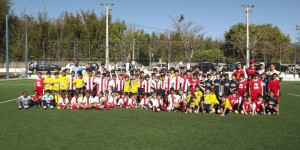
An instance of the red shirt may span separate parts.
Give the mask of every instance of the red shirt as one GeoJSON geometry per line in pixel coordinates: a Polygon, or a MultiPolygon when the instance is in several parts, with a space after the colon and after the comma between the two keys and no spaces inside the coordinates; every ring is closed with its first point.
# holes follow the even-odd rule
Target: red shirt
{"type": "Polygon", "coordinates": [[[261,79],[253,80],[253,78],[250,82],[250,86],[251,96],[252,99],[256,99],[258,94],[263,94],[261,93],[262,91],[262,83],[261,79]]]}
{"type": "Polygon", "coordinates": [[[269,80],[267,87],[268,85],[268,89],[271,89],[269,90],[274,91],[274,94],[277,95],[278,93],[278,91],[281,87],[279,81],[280,80],[269,80]]]}
{"type": "Polygon", "coordinates": [[[244,91],[246,91],[248,88],[248,84],[249,84],[247,80],[243,81],[239,81],[238,86],[238,96],[242,96],[244,91]]]}
{"type": "Polygon", "coordinates": [[[200,84],[200,81],[198,79],[194,80],[195,79],[191,80],[190,85],[191,83],[191,92],[193,93],[195,90],[195,86],[200,84]]]}
{"type": "Polygon", "coordinates": [[[236,97],[232,97],[230,94],[228,97],[228,99],[232,107],[237,101],[238,99],[237,95],[236,97]]]}
{"type": "Polygon", "coordinates": [[[243,74],[244,75],[245,74],[244,70],[240,69],[242,70],[236,70],[234,73],[239,80],[239,76],[243,74]]]}
{"type": "Polygon", "coordinates": [[[264,100],[263,100],[260,102],[259,102],[256,100],[255,99],[254,103],[256,106],[256,111],[261,111],[262,105],[263,103],[264,105],[264,100]]]}
{"type": "Polygon", "coordinates": [[[35,79],[34,83],[35,87],[35,89],[43,89],[44,87],[44,82],[43,84],[44,78],[37,78],[39,79],[35,79]]]}
{"type": "Polygon", "coordinates": [[[243,107],[248,114],[250,111],[250,106],[253,105],[253,101],[251,101],[248,103],[247,101],[243,101],[243,107]]]}
{"type": "Polygon", "coordinates": [[[257,69],[255,68],[257,67],[250,68],[250,67],[246,69],[246,72],[248,76],[255,74],[257,69]]]}
{"type": "Polygon", "coordinates": [[[34,100],[39,100],[40,99],[40,95],[33,95],[30,97],[34,100]]]}

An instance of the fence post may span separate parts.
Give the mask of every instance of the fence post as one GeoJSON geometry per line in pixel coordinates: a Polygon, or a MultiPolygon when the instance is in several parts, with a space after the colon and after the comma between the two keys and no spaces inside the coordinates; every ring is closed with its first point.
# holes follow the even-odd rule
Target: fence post
{"type": "MultiPolygon", "coordinates": [[[[43,41],[43,61],[44,63],[45,55],[45,41],[43,41]]],[[[44,64],[43,66],[43,72],[44,70],[44,64]]]]}
{"type": "Polygon", "coordinates": [[[89,64],[90,62],[90,52],[91,48],[90,45],[91,41],[88,41],[88,45],[89,55],[89,64]]]}
{"type": "Polygon", "coordinates": [[[232,49],[233,54],[232,57],[234,63],[235,61],[235,43],[233,41],[233,51],[232,49]]]}
{"type": "Polygon", "coordinates": [[[28,23],[26,19],[26,26],[25,33],[26,31],[25,44],[25,78],[29,77],[28,76],[28,42],[27,44],[28,40],[28,23]]]}
{"type": "Polygon", "coordinates": [[[138,53],[137,51],[138,58],[137,56],[138,61],[137,59],[139,65],[140,50],[140,41],[138,41],[138,46],[137,44],[138,47],[137,49],[138,53]]]}
{"type": "Polygon", "coordinates": [[[281,66],[282,60],[281,59],[282,47],[282,43],[280,43],[280,72],[281,70],[281,66]]]}
{"type": "Polygon", "coordinates": [[[76,45],[75,47],[76,41],[73,41],[73,58],[75,61],[75,57],[76,45]]]}
{"type": "Polygon", "coordinates": [[[203,45],[203,38],[201,42],[201,48],[202,46],[201,51],[202,49],[201,56],[202,54],[201,59],[201,69],[203,72],[203,56],[204,58],[203,53],[204,48],[203,45]]]}
{"type": "Polygon", "coordinates": [[[221,39],[220,39],[218,43],[218,47],[217,56],[217,67],[219,64],[219,54],[220,46],[219,46],[221,39]]]}
{"type": "Polygon", "coordinates": [[[264,63],[266,63],[266,57],[265,59],[266,55],[266,42],[264,42],[264,63]]]}

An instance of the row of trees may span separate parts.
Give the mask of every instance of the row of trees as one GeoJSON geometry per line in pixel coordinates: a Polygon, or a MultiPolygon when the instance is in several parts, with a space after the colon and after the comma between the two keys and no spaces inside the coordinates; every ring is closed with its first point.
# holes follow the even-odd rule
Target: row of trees
{"type": "MultiPolygon", "coordinates": [[[[1,51],[0,62],[5,62],[5,31],[5,13],[9,14],[9,38],[10,61],[20,61],[24,60],[24,36],[26,23],[28,23],[28,43],[29,55],[31,59],[71,60],[75,58],[98,60],[104,60],[105,56],[105,14],[99,16],[93,11],[81,11],[77,13],[62,12],[58,18],[50,19],[46,12],[41,12],[36,16],[29,16],[25,14],[20,14],[16,15],[10,8],[12,4],[9,0],[7,1],[0,1],[0,22],[1,26],[0,33],[1,40],[0,47],[1,51]]],[[[193,22],[185,20],[184,15],[177,17],[170,16],[170,20],[173,26],[173,30],[149,34],[144,32],[144,30],[134,25],[127,25],[125,21],[121,20],[112,21],[112,16],[109,16],[110,58],[114,62],[135,60],[147,64],[152,61],[156,61],[160,58],[165,62],[177,61],[190,62],[208,61],[213,62],[224,62],[238,58],[241,60],[245,58],[245,40],[246,24],[240,23],[232,26],[224,35],[225,41],[215,40],[210,37],[206,37],[201,26],[197,26],[193,22]]],[[[250,25],[251,57],[256,58],[278,59],[280,54],[279,51],[282,50],[282,57],[287,59],[291,57],[291,41],[289,37],[281,32],[279,28],[268,24],[262,25],[250,25]]]]}

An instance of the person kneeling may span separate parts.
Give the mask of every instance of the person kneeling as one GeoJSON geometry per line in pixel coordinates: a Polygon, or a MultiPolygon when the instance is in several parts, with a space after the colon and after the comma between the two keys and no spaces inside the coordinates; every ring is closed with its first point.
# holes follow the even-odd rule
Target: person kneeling
{"type": "Polygon", "coordinates": [[[224,95],[220,97],[222,104],[220,105],[220,109],[218,110],[218,114],[219,112],[221,116],[224,116],[226,112],[227,113],[228,113],[233,110],[232,109],[232,108],[230,103],[226,95],[224,95]]]}

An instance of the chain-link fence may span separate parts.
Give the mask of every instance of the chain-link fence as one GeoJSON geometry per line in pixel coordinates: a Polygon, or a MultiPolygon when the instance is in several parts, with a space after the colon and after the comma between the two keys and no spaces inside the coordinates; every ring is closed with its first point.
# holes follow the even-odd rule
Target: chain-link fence
{"type": "MultiPolygon", "coordinates": [[[[213,41],[209,42],[181,41],[141,41],[133,40],[131,41],[110,41],[109,46],[109,57],[110,65],[114,68],[124,66],[125,63],[129,63],[138,67],[142,67],[149,68],[154,67],[158,64],[169,64],[170,67],[187,66],[188,63],[192,66],[197,64],[206,62],[214,64],[216,66],[225,66],[239,62],[246,63],[246,43],[240,42],[227,42],[213,41]]],[[[35,61],[45,61],[55,65],[59,65],[63,68],[68,64],[74,62],[74,59],[78,59],[82,65],[88,62],[99,63],[105,62],[105,41],[28,41],[28,62],[35,61]]],[[[257,43],[250,43],[250,58],[256,60],[257,64],[260,62],[264,62],[265,64],[278,63],[281,71],[292,71],[298,68],[298,64],[300,64],[300,44],[272,43],[257,43]]],[[[25,65],[24,61],[25,51],[24,53],[25,45],[23,44],[16,44],[16,47],[10,46],[10,68],[18,68],[20,72],[24,71],[25,65]]],[[[6,62],[1,62],[2,68],[4,68],[6,62]]]]}

